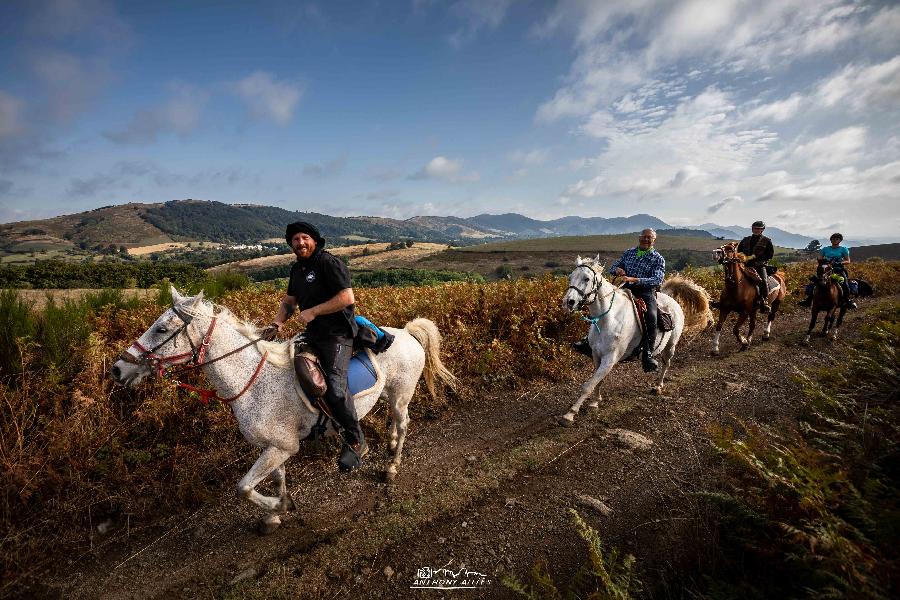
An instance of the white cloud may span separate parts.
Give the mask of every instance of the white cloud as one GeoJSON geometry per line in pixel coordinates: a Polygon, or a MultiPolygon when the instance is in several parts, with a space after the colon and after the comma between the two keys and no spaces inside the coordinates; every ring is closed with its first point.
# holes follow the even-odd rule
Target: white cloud
{"type": "Polygon", "coordinates": [[[482,29],[496,29],[504,19],[513,0],[460,0],[451,6],[450,11],[463,21],[464,25],[449,37],[449,41],[455,46],[459,46],[470,40],[482,29]]]}
{"type": "Polygon", "coordinates": [[[833,76],[821,83],[817,91],[817,101],[827,107],[848,105],[856,111],[870,110],[875,107],[895,108],[900,102],[900,54],[883,63],[867,66],[849,65],[833,76]]]}
{"type": "Polygon", "coordinates": [[[348,159],[346,153],[327,161],[321,164],[308,164],[304,166],[303,171],[304,175],[317,178],[326,178],[333,177],[342,173],[345,169],[347,165],[348,159]]]}
{"type": "Polygon", "coordinates": [[[742,197],[738,195],[732,195],[734,196],[729,196],[716,201],[707,207],[707,213],[712,214],[716,213],[728,206],[733,206],[744,203],[742,197]]]}
{"type": "Polygon", "coordinates": [[[517,150],[510,155],[510,160],[521,165],[533,167],[543,165],[548,159],[550,155],[549,149],[542,149],[538,148],[529,151],[517,150]]]}
{"type": "Polygon", "coordinates": [[[410,176],[410,179],[434,179],[446,181],[453,183],[468,183],[480,181],[480,175],[475,171],[467,173],[463,171],[463,165],[461,161],[450,159],[443,156],[437,156],[430,161],[418,172],[410,176]]]}
{"type": "Polygon", "coordinates": [[[169,85],[170,93],[169,98],[159,106],[137,110],[132,119],[123,129],[104,133],[107,138],[117,143],[126,144],[142,144],[154,142],[159,135],[172,132],[185,137],[198,126],[202,113],[209,99],[209,93],[202,89],[186,83],[177,82],[169,85]]]}
{"type": "Polygon", "coordinates": [[[262,71],[256,71],[250,75],[232,84],[231,88],[244,102],[254,117],[268,120],[281,125],[285,125],[293,119],[294,113],[303,93],[301,85],[295,82],[279,81],[270,73],[262,71]]]}
{"type": "Polygon", "coordinates": [[[797,146],[793,152],[794,156],[804,161],[813,168],[851,165],[861,158],[861,152],[865,146],[867,130],[863,127],[848,127],[828,135],[797,146]]]}
{"type": "Polygon", "coordinates": [[[761,121],[766,121],[783,122],[793,117],[807,100],[803,94],[795,93],[785,99],[758,106],[750,111],[747,115],[747,121],[752,122],[761,121]]]}

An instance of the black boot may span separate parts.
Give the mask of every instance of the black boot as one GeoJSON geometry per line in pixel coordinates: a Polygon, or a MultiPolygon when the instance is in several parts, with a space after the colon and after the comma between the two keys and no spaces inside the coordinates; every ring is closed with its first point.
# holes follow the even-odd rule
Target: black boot
{"type": "Polygon", "coordinates": [[[360,440],[354,443],[344,442],[338,464],[340,471],[345,472],[350,472],[362,466],[363,458],[368,452],[368,446],[364,437],[360,433],[360,440]]]}
{"type": "Polygon", "coordinates": [[[575,351],[585,355],[592,358],[592,350],[589,343],[587,335],[585,337],[577,341],[572,343],[572,347],[575,351]]]}
{"type": "Polygon", "coordinates": [[[656,328],[648,326],[642,351],[642,365],[644,372],[656,372],[660,365],[652,355],[656,340],[656,328]]]}

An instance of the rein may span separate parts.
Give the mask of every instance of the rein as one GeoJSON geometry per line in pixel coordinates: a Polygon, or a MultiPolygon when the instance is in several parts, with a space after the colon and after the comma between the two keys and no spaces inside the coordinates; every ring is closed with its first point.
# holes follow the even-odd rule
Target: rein
{"type": "MultiPolygon", "coordinates": [[[[612,297],[608,309],[596,316],[589,316],[581,315],[582,320],[591,323],[597,330],[599,334],[601,332],[599,322],[602,318],[611,311],[616,297],[616,293],[624,284],[624,283],[618,286],[613,286],[613,290],[601,296],[597,296],[597,293],[602,286],[603,285],[597,286],[595,278],[595,287],[589,294],[593,294],[595,297],[593,301],[598,301],[611,295],[612,297]]],[[[579,289],[569,285],[570,288],[574,289],[580,293],[579,289]]],[[[584,304],[581,304],[579,308],[583,308],[584,304]]],[[[588,294],[584,294],[583,297],[586,298],[588,294]]],[[[591,270],[595,275],[596,278],[596,273],[591,269],[591,270]]]]}
{"type": "MultiPolygon", "coordinates": [[[[119,358],[133,364],[152,367],[158,376],[165,378],[167,374],[166,363],[175,363],[183,358],[190,357],[189,364],[180,363],[175,375],[195,370],[233,355],[262,340],[262,336],[206,362],[205,357],[209,347],[213,331],[217,322],[217,317],[213,316],[210,325],[199,346],[194,346],[188,328],[193,319],[193,315],[187,314],[173,306],[173,312],[182,320],[183,325],[160,343],[148,350],[137,339],[131,344],[142,352],[137,358],[127,351],[122,352],[119,358]],[[159,356],[155,351],[184,331],[192,352],[166,356],[159,356]]],[[[229,403],[241,397],[252,385],[260,373],[267,359],[268,350],[263,355],[252,376],[242,390],[231,398],[221,398],[215,390],[199,388],[177,380],[172,380],[176,386],[199,394],[201,403],[208,404],[210,398],[229,403]]],[[[174,343],[177,347],[177,338],[174,343]]]]}

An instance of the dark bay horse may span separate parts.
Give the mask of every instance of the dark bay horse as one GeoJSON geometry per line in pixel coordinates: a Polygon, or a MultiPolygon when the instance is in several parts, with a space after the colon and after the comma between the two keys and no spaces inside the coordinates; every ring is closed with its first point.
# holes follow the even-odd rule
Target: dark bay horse
{"type": "Polygon", "coordinates": [[[815,326],[819,312],[826,311],[824,322],[822,336],[827,336],[833,324],[835,328],[831,331],[831,341],[835,340],[848,306],[843,300],[839,284],[832,279],[833,271],[832,265],[826,260],[820,258],[817,269],[815,285],[811,305],[811,318],[807,334],[803,342],[805,345],[810,342],[811,333],[815,326]],[[837,312],[837,323],[833,323],[837,312]]]}
{"type": "MultiPolygon", "coordinates": [[[[747,257],[737,251],[737,242],[730,242],[713,252],[716,260],[723,265],[725,282],[719,301],[713,307],[719,309],[719,315],[716,322],[711,353],[717,356],[719,352],[719,342],[722,326],[732,311],[739,315],[732,331],[744,352],[751,344],[756,322],[757,302],[757,276],[752,270],[744,266],[747,257]],[[749,316],[749,332],[746,338],[741,335],[740,328],[749,316]]],[[[763,339],[768,340],[771,333],[771,325],[775,318],[779,307],[785,296],[786,285],[782,273],[776,273],[773,277],[779,285],[770,291],[768,298],[771,307],[764,330],[763,339]]]]}

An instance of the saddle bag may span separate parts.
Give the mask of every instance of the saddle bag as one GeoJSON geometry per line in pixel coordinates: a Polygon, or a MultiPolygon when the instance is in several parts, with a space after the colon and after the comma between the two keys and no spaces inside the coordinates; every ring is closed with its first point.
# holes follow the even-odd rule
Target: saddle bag
{"type": "Polygon", "coordinates": [[[657,326],[659,331],[664,332],[672,331],[674,328],[674,323],[671,314],[662,311],[658,309],[657,312],[657,326]]]}
{"type": "Polygon", "coordinates": [[[394,340],[394,336],[378,327],[364,317],[356,315],[355,319],[358,326],[358,332],[354,339],[354,349],[357,350],[365,348],[371,349],[376,354],[381,353],[389,348],[394,340]]]}
{"type": "Polygon", "coordinates": [[[324,396],[327,386],[325,375],[318,358],[313,351],[309,344],[301,340],[295,341],[294,366],[300,385],[307,397],[311,400],[324,396]]]}

